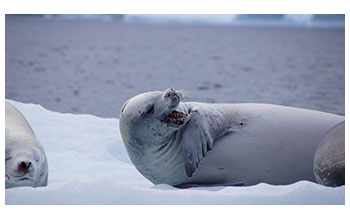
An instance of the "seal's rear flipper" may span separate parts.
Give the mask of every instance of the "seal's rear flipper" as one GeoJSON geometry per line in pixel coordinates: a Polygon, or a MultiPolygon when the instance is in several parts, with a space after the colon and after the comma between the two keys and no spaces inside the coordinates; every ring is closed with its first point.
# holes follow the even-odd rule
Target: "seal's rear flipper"
{"type": "Polygon", "coordinates": [[[211,187],[228,186],[232,186],[237,187],[244,186],[248,185],[244,182],[239,182],[235,183],[231,183],[215,184],[200,184],[190,183],[186,183],[175,186],[176,188],[183,189],[191,188],[196,187],[211,187]]]}
{"type": "Polygon", "coordinates": [[[317,182],[322,185],[334,187],[339,186],[345,185],[345,120],[334,127],[327,133],[318,146],[315,153],[314,160],[314,174],[317,182]]]}

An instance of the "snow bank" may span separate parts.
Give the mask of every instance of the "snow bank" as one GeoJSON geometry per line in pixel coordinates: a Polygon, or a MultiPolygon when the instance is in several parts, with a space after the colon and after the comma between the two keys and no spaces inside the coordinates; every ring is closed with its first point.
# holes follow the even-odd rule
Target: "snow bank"
{"type": "Polygon", "coordinates": [[[140,174],[131,163],[124,148],[119,131],[119,119],[109,118],[101,118],[90,115],[83,115],[65,114],[49,111],[38,105],[21,103],[9,100],[8,101],[18,108],[25,116],[45,149],[49,163],[49,183],[47,187],[34,188],[28,187],[5,189],[6,204],[345,204],[345,187],[330,188],[306,181],[301,181],[291,185],[283,186],[275,186],[264,184],[247,187],[204,187],[189,189],[177,189],[171,186],[163,184],[155,186],[140,174]]]}

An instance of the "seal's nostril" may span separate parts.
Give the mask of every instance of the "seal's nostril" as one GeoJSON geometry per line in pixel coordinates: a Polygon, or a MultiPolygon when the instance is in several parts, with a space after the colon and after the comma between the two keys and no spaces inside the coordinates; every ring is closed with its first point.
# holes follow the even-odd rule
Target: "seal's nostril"
{"type": "Polygon", "coordinates": [[[26,169],[27,167],[27,163],[23,161],[20,163],[20,165],[22,169],[26,169]]]}
{"type": "Polygon", "coordinates": [[[22,173],[27,174],[29,171],[29,167],[31,166],[31,162],[22,161],[22,162],[18,164],[17,170],[20,172],[24,172],[22,173]]]}
{"type": "Polygon", "coordinates": [[[180,96],[174,96],[170,99],[174,102],[178,101],[179,97],[180,96]]]}
{"type": "Polygon", "coordinates": [[[165,93],[164,97],[166,98],[172,96],[176,95],[177,97],[177,94],[176,90],[175,90],[171,88],[170,88],[166,90],[165,93]]]}

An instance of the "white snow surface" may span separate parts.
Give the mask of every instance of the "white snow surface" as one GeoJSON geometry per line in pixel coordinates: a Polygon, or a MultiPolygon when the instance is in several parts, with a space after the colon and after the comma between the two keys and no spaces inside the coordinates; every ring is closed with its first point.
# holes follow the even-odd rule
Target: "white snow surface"
{"type": "Polygon", "coordinates": [[[275,186],[263,183],[254,186],[244,187],[203,187],[187,189],[178,189],[166,184],[154,185],[141,175],[131,163],[123,145],[119,130],[119,120],[115,118],[101,118],[91,115],[63,114],[47,110],[39,105],[28,104],[7,100],[21,111],[27,119],[44,148],[49,162],[49,182],[47,187],[19,187],[5,190],[5,204],[345,204],[345,186],[333,188],[323,186],[307,181],[301,181],[294,184],[282,186],[275,186]]]}

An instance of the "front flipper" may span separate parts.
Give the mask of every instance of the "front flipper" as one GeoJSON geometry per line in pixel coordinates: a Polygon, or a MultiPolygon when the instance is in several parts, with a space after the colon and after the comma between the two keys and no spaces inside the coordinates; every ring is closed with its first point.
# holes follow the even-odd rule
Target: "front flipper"
{"type": "Polygon", "coordinates": [[[190,120],[186,124],[184,128],[181,145],[182,145],[182,151],[186,174],[188,177],[192,177],[194,173],[209,150],[210,151],[213,147],[213,143],[215,139],[227,133],[230,129],[226,125],[224,118],[220,113],[213,110],[196,110],[192,111],[190,120]]]}
{"type": "Polygon", "coordinates": [[[184,129],[182,140],[182,150],[185,168],[186,173],[188,177],[191,177],[198,167],[200,163],[205,156],[208,151],[212,149],[214,138],[211,134],[207,123],[198,112],[192,112],[190,120],[186,125],[184,129]]]}

